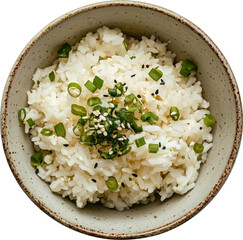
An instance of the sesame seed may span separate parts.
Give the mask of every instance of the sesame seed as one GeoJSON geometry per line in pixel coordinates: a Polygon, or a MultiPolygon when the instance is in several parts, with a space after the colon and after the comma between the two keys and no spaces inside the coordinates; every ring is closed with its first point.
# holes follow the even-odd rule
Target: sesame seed
{"type": "Polygon", "coordinates": [[[96,162],[94,166],[94,169],[98,167],[98,163],[96,162]]]}
{"type": "Polygon", "coordinates": [[[121,185],[124,189],[125,186],[124,181],[123,183],[122,181],[121,185]]]}
{"type": "Polygon", "coordinates": [[[97,182],[96,179],[91,179],[95,184],[97,182]]]}
{"type": "Polygon", "coordinates": [[[106,112],[102,115],[107,116],[108,116],[108,113],[106,112]]]}
{"type": "Polygon", "coordinates": [[[138,94],[137,97],[140,98],[141,98],[141,95],[138,94]]]}
{"type": "Polygon", "coordinates": [[[161,147],[161,142],[159,142],[159,147],[161,147]]]}
{"type": "Polygon", "coordinates": [[[64,147],[68,147],[70,145],[68,144],[63,144],[64,147]]]}
{"type": "Polygon", "coordinates": [[[142,67],[143,69],[145,65],[143,63],[142,67]]]}
{"type": "Polygon", "coordinates": [[[93,127],[96,129],[98,129],[98,126],[96,125],[93,127]]]}
{"type": "Polygon", "coordinates": [[[117,81],[118,80],[114,79],[114,83],[117,83],[117,81]]]}
{"type": "Polygon", "coordinates": [[[39,169],[37,168],[35,171],[36,175],[37,174],[39,173],[39,169]]]}
{"type": "Polygon", "coordinates": [[[90,117],[86,116],[83,116],[82,119],[88,119],[90,117]]]}
{"type": "Polygon", "coordinates": [[[118,135],[113,135],[113,138],[116,138],[117,136],[118,135]]]}
{"type": "Polygon", "coordinates": [[[137,74],[133,74],[132,76],[131,74],[131,77],[135,77],[136,75],[137,74]]]}
{"type": "Polygon", "coordinates": [[[137,100],[135,98],[133,101],[134,105],[135,104],[137,100]]]}
{"type": "MultiPolygon", "coordinates": [[[[112,108],[114,108],[114,104],[112,103],[111,103],[108,105],[112,108]]],[[[118,89],[117,92],[119,91],[118,89]]],[[[120,93],[121,93],[121,92],[120,91],[120,93]]]]}
{"type": "Polygon", "coordinates": [[[123,129],[121,127],[117,127],[117,130],[121,131],[123,129]]]}
{"type": "Polygon", "coordinates": [[[110,97],[107,95],[103,95],[103,97],[110,97]]]}
{"type": "Polygon", "coordinates": [[[124,123],[121,123],[121,127],[124,128],[125,128],[125,127],[124,123]]]}
{"type": "Polygon", "coordinates": [[[150,94],[153,96],[154,96],[154,93],[150,94]]]}
{"type": "Polygon", "coordinates": [[[132,128],[131,127],[130,123],[127,123],[128,128],[132,128]]]}
{"type": "Polygon", "coordinates": [[[125,139],[121,138],[118,138],[118,141],[123,141],[125,139]]]}
{"type": "Polygon", "coordinates": [[[126,92],[128,90],[128,86],[126,86],[125,88],[126,92]]]}
{"type": "Polygon", "coordinates": [[[119,153],[117,154],[122,155],[122,152],[120,151],[117,152],[119,153]]]}
{"type": "Polygon", "coordinates": [[[123,83],[123,86],[127,85],[125,84],[127,83],[123,83]]]}
{"type": "Polygon", "coordinates": [[[104,133],[106,131],[104,127],[100,128],[100,130],[104,133]]]}
{"type": "Polygon", "coordinates": [[[102,134],[102,131],[100,130],[97,131],[98,134],[102,134]]]}
{"type": "Polygon", "coordinates": [[[103,133],[104,136],[107,136],[108,134],[105,130],[103,133]]]}
{"type": "Polygon", "coordinates": [[[112,155],[113,153],[113,151],[109,151],[109,155],[112,155]]]}
{"type": "Polygon", "coordinates": [[[146,68],[149,68],[149,65],[146,65],[146,68]]]}
{"type": "Polygon", "coordinates": [[[159,89],[158,88],[155,92],[156,96],[159,92],[159,89]]]}
{"type": "Polygon", "coordinates": [[[127,105],[126,107],[125,107],[127,111],[129,108],[127,105]]]}
{"type": "Polygon", "coordinates": [[[200,127],[200,131],[201,130],[204,128],[200,127]]]}
{"type": "Polygon", "coordinates": [[[164,85],[165,83],[163,79],[161,79],[160,85],[164,85]]]}
{"type": "Polygon", "coordinates": [[[162,149],[165,150],[166,148],[166,146],[163,146],[162,149]]]}
{"type": "Polygon", "coordinates": [[[98,96],[100,94],[98,93],[93,93],[93,96],[98,96]]]}
{"type": "Polygon", "coordinates": [[[133,172],[132,176],[137,177],[138,177],[138,175],[134,173],[133,172]]]}

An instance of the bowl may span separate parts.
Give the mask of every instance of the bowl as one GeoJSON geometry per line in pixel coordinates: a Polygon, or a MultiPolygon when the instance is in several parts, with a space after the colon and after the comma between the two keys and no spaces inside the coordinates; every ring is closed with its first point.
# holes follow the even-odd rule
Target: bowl
{"type": "Polygon", "coordinates": [[[183,223],[191,218],[206,206],[218,192],[227,178],[234,164],[240,144],[242,129],[242,110],[239,92],[236,81],[227,61],[218,48],[204,32],[188,20],[166,9],[149,4],[129,1],[114,1],[94,4],[70,12],[52,22],[37,34],[26,46],[16,61],[11,71],[5,87],[2,103],[2,114],[1,125],[3,145],[8,163],[18,183],[23,190],[38,207],[50,216],[64,225],[80,232],[104,238],[136,238],[149,236],[167,231],[183,223]],[[90,31],[94,31],[104,25],[111,28],[117,27],[127,34],[136,37],[155,35],[163,41],[170,41],[169,49],[177,54],[177,61],[190,57],[198,63],[198,80],[202,82],[204,98],[210,102],[210,111],[216,119],[216,123],[213,128],[214,144],[208,155],[207,162],[201,166],[199,177],[196,182],[196,187],[183,196],[175,195],[171,198],[161,203],[159,200],[149,204],[135,206],[128,210],[121,212],[103,207],[99,204],[88,204],[84,209],[78,209],[74,203],[68,199],[64,199],[60,196],[52,193],[48,185],[38,177],[29,162],[30,156],[35,152],[28,136],[24,132],[18,121],[17,114],[18,109],[27,105],[27,99],[26,92],[31,89],[32,83],[31,79],[33,74],[38,67],[43,68],[51,64],[57,57],[57,51],[67,40],[70,44],[74,44],[90,31]]]}

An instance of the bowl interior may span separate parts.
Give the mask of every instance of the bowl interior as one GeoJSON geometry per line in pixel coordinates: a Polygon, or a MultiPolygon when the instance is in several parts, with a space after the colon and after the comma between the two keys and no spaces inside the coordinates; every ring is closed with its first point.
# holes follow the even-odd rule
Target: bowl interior
{"type": "Polygon", "coordinates": [[[110,234],[119,234],[115,237],[143,236],[167,230],[183,222],[192,216],[206,204],[219,188],[227,175],[221,178],[229,160],[233,163],[235,155],[231,155],[236,133],[237,114],[235,90],[229,78],[229,74],[222,63],[222,57],[213,50],[214,46],[210,46],[211,42],[206,36],[201,36],[201,31],[194,26],[195,30],[189,26],[187,21],[167,10],[149,6],[143,8],[144,4],[114,3],[104,3],[77,10],[59,19],[47,27],[31,41],[17,61],[10,75],[2,105],[3,117],[3,140],[7,157],[12,170],[16,178],[24,190],[40,208],[59,221],[72,228],[91,234],[103,236],[115,236],[110,234]],[[198,65],[198,80],[202,82],[204,98],[210,102],[210,110],[217,120],[213,128],[214,145],[209,154],[206,164],[202,165],[195,188],[183,196],[176,195],[162,203],[158,201],[144,206],[136,206],[127,211],[121,212],[105,208],[98,204],[90,204],[83,209],[79,209],[69,200],[52,193],[47,184],[38,177],[29,163],[29,159],[33,152],[33,147],[23,128],[19,123],[17,117],[17,110],[27,105],[26,93],[32,86],[31,78],[36,69],[48,66],[57,58],[57,51],[64,42],[75,43],[81,39],[87,32],[94,31],[104,25],[112,28],[117,27],[127,34],[137,37],[144,35],[149,36],[153,34],[163,41],[170,40],[169,49],[177,54],[177,60],[189,57],[198,65]]]}

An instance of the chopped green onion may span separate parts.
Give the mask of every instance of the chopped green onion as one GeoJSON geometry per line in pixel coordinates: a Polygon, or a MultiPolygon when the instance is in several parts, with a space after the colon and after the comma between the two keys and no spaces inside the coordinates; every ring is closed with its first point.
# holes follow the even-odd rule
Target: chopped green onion
{"type": "Polygon", "coordinates": [[[52,83],[55,79],[55,75],[53,71],[50,73],[49,74],[49,79],[52,83]]]}
{"type": "Polygon", "coordinates": [[[108,92],[112,97],[117,97],[117,89],[115,89],[110,88],[109,87],[108,92]]]}
{"type": "Polygon", "coordinates": [[[76,104],[72,104],[71,107],[71,113],[77,116],[86,116],[87,112],[85,108],[82,106],[76,104]]]}
{"type": "Polygon", "coordinates": [[[44,156],[42,152],[37,152],[33,154],[30,159],[30,162],[32,166],[42,166],[44,163],[44,156]]]}
{"type": "Polygon", "coordinates": [[[182,67],[180,71],[180,74],[185,77],[187,78],[187,76],[188,78],[191,73],[190,71],[183,67],[182,67]]]}
{"type": "Polygon", "coordinates": [[[124,39],[123,43],[126,51],[128,51],[128,45],[126,40],[124,39]]]}
{"type": "Polygon", "coordinates": [[[133,103],[134,99],[136,99],[136,96],[132,93],[126,96],[124,102],[125,100],[125,105],[131,105],[129,104],[133,103]]]}
{"type": "Polygon", "coordinates": [[[170,109],[170,117],[175,121],[177,121],[179,119],[180,115],[178,108],[174,106],[173,105],[170,109]]]}
{"type": "Polygon", "coordinates": [[[97,89],[97,88],[89,79],[84,85],[90,92],[94,93],[97,89]]]}
{"type": "Polygon", "coordinates": [[[194,152],[199,154],[203,152],[204,148],[203,144],[195,143],[194,148],[193,147],[194,152]]]}
{"type": "Polygon", "coordinates": [[[134,112],[126,111],[124,117],[126,121],[130,123],[131,122],[134,120],[134,112]]]}
{"type": "Polygon", "coordinates": [[[122,151],[122,155],[124,155],[131,151],[132,147],[129,145],[122,151]]]}
{"type": "Polygon", "coordinates": [[[124,91],[123,84],[121,82],[119,82],[116,84],[116,88],[121,92],[122,95],[124,91]]]}
{"type": "Polygon", "coordinates": [[[162,71],[160,71],[160,70],[156,68],[152,68],[148,74],[153,80],[158,81],[163,75],[162,71]]]}
{"type": "Polygon", "coordinates": [[[82,90],[81,86],[77,83],[76,82],[72,82],[68,84],[68,92],[70,95],[71,96],[75,98],[79,97],[82,91],[82,90]]]}
{"type": "Polygon", "coordinates": [[[144,139],[144,137],[142,137],[140,138],[135,140],[135,143],[138,148],[146,144],[146,143],[144,139]]]}
{"type": "Polygon", "coordinates": [[[54,126],[55,131],[57,136],[65,137],[66,133],[64,126],[62,122],[58,123],[58,124],[54,126]]]}
{"type": "Polygon", "coordinates": [[[96,130],[92,129],[90,129],[82,133],[80,137],[80,141],[85,145],[92,146],[98,144],[97,134],[96,130]]]}
{"type": "Polygon", "coordinates": [[[94,106],[100,104],[102,104],[101,100],[99,99],[101,98],[96,97],[92,97],[88,99],[87,102],[88,106],[94,106]]]}
{"type": "Polygon", "coordinates": [[[73,132],[76,136],[80,136],[84,131],[84,129],[83,125],[79,122],[73,127],[73,132]]]}
{"type": "Polygon", "coordinates": [[[27,119],[26,121],[28,124],[30,128],[35,125],[35,123],[32,118],[27,119]]]}
{"type": "Polygon", "coordinates": [[[83,126],[87,123],[88,119],[89,118],[85,118],[81,117],[78,121],[78,123],[82,124],[83,126]]]}
{"type": "Polygon", "coordinates": [[[131,60],[136,58],[136,56],[131,56],[130,58],[131,60]]]}
{"type": "Polygon", "coordinates": [[[95,76],[93,80],[93,84],[99,89],[101,89],[103,85],[103,83],[104,81],[100,78],[97,76],[95,76]]]}
{"type": "Polygon", "coordinates": [[[65,43],[62,47],[62,48],[58,50],[58,57],[61,58],[68,58],[69,57],[69,53],[71,50],[71,46],[67,43],[65,43]]]}
{"type": "Polygon", "coordinates": [[[133,129],[135,133],[141,133],[143,131],[143,127],[142,126],[138,126],[134,120],[130,123],[132,129],[133,129]]]}
{"type": "Polygon", "coordinates": [[[148,122],[149,124],[153,125],[155,124],[155,120],[156,121],[159,119],[158,116],[151,112],[146,112],[148,113],[143,114],[140,119],[144,122],[148,122]]]}
{"type": "Polygon", "coordinates": [[[207,114],[205,118],[203,120],[205,125],[208,127],[212,126],[215,121],[215,119],[211,114],[207,114]]]}
{"type": "Polygon", "coordinates": [[[149,149],[149,153],[157,153],[159,149],[159,144],[149,144],[148,149],[149,149]]]}
{"type": "Polygon", "coordinates": [[[192,71],[196,71],[197,70],[197,66],[191,61],[188,59],[187,59],[183,61],[182,66],[180,72],[181,75],[185,77],[189,77],[189,75],[190,75],[192,71]]]}
{"type": "Polygon", "coordinates": [[[26,110],[23,108],[21,108],[18,112],[18,117],[19,121],[23,121],[26,117],[26,110]]]}
{"type": "Polygon", "coordinates": [[[117,179],[113,176],[108,177],[108,180],[105,181],[107,188],[112,191],[116,191],[118,188],[118,184],[117,179]]]}
{"type": "Polygon", "coordinates": [[[53,131],[45,128],[43,128],[40,133],[45,136],[49,136],[52,135],[53,131]]]}
{"type": "Polygon", "coordinates": [[[39,79],[38,81],[37,79],[37,87],[39,87],[40,83],[39,79]]]}

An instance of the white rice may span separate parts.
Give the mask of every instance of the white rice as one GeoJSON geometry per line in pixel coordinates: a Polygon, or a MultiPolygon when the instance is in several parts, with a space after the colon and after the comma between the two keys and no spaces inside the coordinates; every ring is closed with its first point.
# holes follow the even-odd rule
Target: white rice
{"type": "MultiPolygon", "coordinates": [[[[82,208],[89,202],[94,203],[100,201],[104,206],[122,211],[138,203],[146,204],[155,200],[155,195],[159,194],[161,202],[175,193],[184,194],[194,187],[200,166],[206,159],[208,150],[212,147],[212,139],[211,128],[204,125],[203,119],[208,112],[209,103],[202,98],[201,82],[197,81],[193,72],[187,80],[180,75],[181,62],[173,65],[175,54],[167,50],[167,43],[161,43],[155,36],[143,37],[141,41],[126,36],[118,29],[110,29],[106,27],[98,28],[97,33],[88,33],[80,42],[73,46],[68,59],[61,58],[55,61],[52,66],[37,70],[33,77],[34,87],[27,93],[29,106],[25,108],[27,113],[26,119],[31,118],[35,121],[35,126],[30,129],[25,119],[25,132],[29,133],[37,151],[42,150],[51,150],[52,152],[45,155],[45,163],[42,167],[38,167],[38,174],[42,179],[50,184],[51,190],[76,202],[77,206],[82,208]],[[128,129],[126,134],[132,147],[131,152],[113,160],[102,159],[95,148],[83,145],[73,133],[73,129],[79,118],[71,113],[70,106],[74,103],[87,107],[87,101],[93,94],[85,88],[84,84],[88,79],[92,81],[95,75],[103,79],[104,84],[101,90],[97,90],[94,94],[102,100],[102,105],[106,106],[109,98],[102,96],[108,94],[107,89],[114,87],[114,79],[128,86],[127,94],[141,95],[146,109],[156,114],[160,118],[155,125],[150,125],[139,120],[138,125],[143,125],[143,133],[136,134],[128,129]],[[54,129],[55,125],[60,122],[64,124],[66,131],[66,138],[55,136],[43,136],[40,132],[43,128],[54,129]],[[79,98],[72,98],[67,91],[67,85],[71,82],[78,82],[82,87],[82,92],[79,98]],[[158,66],[163,73],[164,86],[149,78],[148,71],[158,66]],[[116,176],[119,186],[115,193],[108,189],[105,182],[109,176],[116,176]],[[170,106],[175,106],[179,109],[180,117],[179,121],[174,121],[169,117],[170,106]],[[148,152],[148,143],[162,143],[159,151],[155,154],[148,152]],[[203,143],[204,149],[203,154],[196,154],[193,149],[194,143],[203,143]],[[143,136],[147,145],[137,148],[135,140],[143,136]],[[48,76],[53,70],[55,74],[55,80],[51,83],[48,76]],[[125,50],[123,42],[125,37],[128,44],[129,50],[125,50]],[[150,95],[158,89],[159,93],[154,96],[150,95]],[[68,148],[62,145],[69,144],[68,148]],[[96,179],[95,183],[90,179],[96,179]],[[135,172],[137,177],[132,176],[135,172]],[[97,162],[98,166],[94,168],[97,162]]],[[[119,107],[123,107],[124,97],[120,97],[119,107]]]]}

